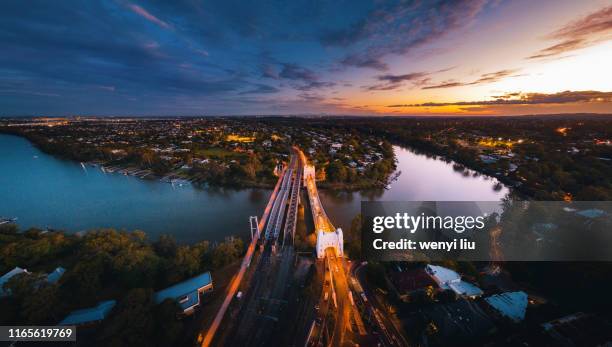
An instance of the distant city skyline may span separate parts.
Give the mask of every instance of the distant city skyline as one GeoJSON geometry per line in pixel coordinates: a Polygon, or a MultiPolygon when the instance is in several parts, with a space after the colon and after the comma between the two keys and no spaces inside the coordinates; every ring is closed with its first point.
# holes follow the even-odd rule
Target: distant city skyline
{"type": "Polygon", "coordinates": [[[23,115],[264,115],[284,114],[395,115],[499,115],[561,113],[612,113],[612,8],[608,1],[394,1],[390,2],[334,1],[306,1],[286,2],[264,1],[138,1],[112,0],[96,2],[68,1],[8,1],[1,2],[0,7],[0,116],[23,115]]]}

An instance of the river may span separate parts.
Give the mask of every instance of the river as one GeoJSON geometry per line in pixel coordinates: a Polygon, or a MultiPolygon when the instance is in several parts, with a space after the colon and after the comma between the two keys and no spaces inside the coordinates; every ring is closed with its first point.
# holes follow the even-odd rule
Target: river
{"type": "Polygon", "coordinates": [[[334,192],[327,190],[320,190],[320,197],[327,214],[337,227],[341,227],[345,230],[350,227],[351,221],[360,211],[360,201],[365,200],[390,201],[498,201],[508,194],[509,190],[496,179],[459,166],[455,167],[452,161],[448,162],[434,156],[427,156],[399,146],[394,146],[394,150],[397,160],[397,171],[402,171],[395,181],[391,183],[389,189],[383,189],[355,192],[334,192]]]}
{"type": "MultiPolygon", "coordinates": [[[[116,173],[103,173],[99,168],[88,166],[84,168],[78,163],[63,160],[43,153],[22,137],[0,134],[0,217],[17,217],[21,229],[32,227],[62,229],[71,232],[107,227],[128,230],[143,230],[154,240],[164,233],[172,234],[179,242],[188,243],[203,240],[219,241],[230,235],[247,237],[249,233],[248,216],[261,215],[266,204],[270,191],[262,189],[199,188],[188,185],[181,187],[158,181],[145,180],[116,173]]],[[[457,172],[453,165],[436,158],[428,157],[396,146],[395,150],[401,175],[385,190],[345,193],[321,192],[322,203],[333,222],[345,229],[349,227],[351,219],[360,211],[360,200],[381,200],[390,201],[413,200],[461,200],[494,201],[501,199],[509,191],[504,187],[494,189],[496,180],[478,175],[471,171],[457,172]]]]}

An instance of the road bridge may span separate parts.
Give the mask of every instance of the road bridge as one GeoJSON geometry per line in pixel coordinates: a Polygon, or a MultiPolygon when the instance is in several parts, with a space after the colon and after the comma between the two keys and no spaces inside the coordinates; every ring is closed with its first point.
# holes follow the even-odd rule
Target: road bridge
{"type": "Polygon", "coordinates": [[[317,242],[316,247],[317,257],[321,259],[325,257],[325,253],[326,249],[331,248],[335,251],[337,256],[341,257],[344,255],[343,248],[343,233],[341,228],[335,228],[328,217],[321,203],[316,185],[315,170],[314,166],[310,165],[304,165],[304,185],[306,186],[317,238],[317,242]]]}

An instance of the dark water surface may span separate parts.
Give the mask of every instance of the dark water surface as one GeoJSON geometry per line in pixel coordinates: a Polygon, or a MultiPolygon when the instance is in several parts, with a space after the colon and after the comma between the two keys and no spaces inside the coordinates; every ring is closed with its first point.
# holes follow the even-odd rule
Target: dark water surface
{"type": "MultiPolygon", "coordinates": [[[[145,230],[151,239],[157,239],[160,234],[171,232],[179,242],[193,242],[201,240],[221,240],[228,235],[245,236],[249,234],[248,216],[262,214],[271,190],[250,189],[197,188],[192,186],[174,187],[169,183],[145,180],[116,173],[104,173],[98,168],[87,166],[84,170],[79,163],[65,161],[41,152],[26,140],[17,136],[0,135],[0,217],[17,217],[21,229],[31,227],[62,229],[72,232],[103,227],[131,230],[145,230]]],[[[430,158],[399,147],[395,147],[400,175],[391,185],[389,190],[381,190],[347,193],[321,192],[322,202],[329,216],[336,225],[346,229],[350,226],[351,219],[360,211],[360,200],[400,201],[405,200],[457,200],[498,201],[509,191],[504,187],[494,190],[497,180],[477,175],[472,171],[459,172],[449,163],[436,158],[430,158]]]]}
{"type": "Polygon", "coordinates": [[[196,188],[191,186],[175,187],[168,183],[141,179],[116,173],[104,173],[98,168],[87,166],[84,170],[79,163],[59,159],[41,152],[28,141],[16,136],[0,135],[0,217],[17,217],[21,229],[32,227],[62,229],[73,232],[103,227],[113,227],[118,229],[146,231],[151,239],[157,239],[160,234],[172,233],[179,242],[192,242],[202,240],[220,240],[229,235],[246,236],[249,232],[249,215],[261,215],[271,191],[258,189],[246,189],[196,188]]]}

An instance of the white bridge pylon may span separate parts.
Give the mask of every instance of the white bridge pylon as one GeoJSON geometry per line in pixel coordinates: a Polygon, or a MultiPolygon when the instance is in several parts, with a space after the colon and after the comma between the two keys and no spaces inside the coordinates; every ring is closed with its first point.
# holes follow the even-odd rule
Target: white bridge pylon
{"type": "Polygon", "coordinates": [[[304,185],[306,186],[315,227],[317,237],[316,250],[318,258],[325,258],[325,249],[332,248],[335,250],[336,256],[343,257],[343,233],[341,228],[335,228],[329,219],[324,210],[320,201],[315,179],[315,168],[311,165],[304,165],[304,185]]]}

